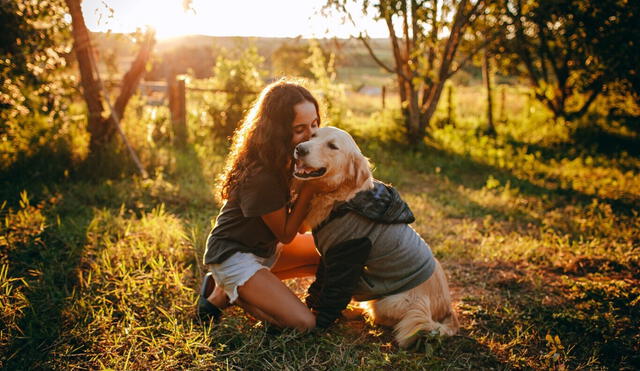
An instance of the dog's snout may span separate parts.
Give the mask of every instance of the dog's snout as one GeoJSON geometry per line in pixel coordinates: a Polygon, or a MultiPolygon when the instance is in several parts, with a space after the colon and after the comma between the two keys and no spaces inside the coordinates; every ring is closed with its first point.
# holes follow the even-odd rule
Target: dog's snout
{"type": "Polygon", "coordinates": [[[301,144],[298,144],[295,149],[295,153],[297,156],[298,157],[302,157],[306,156],[309,152],[309,151],[306,147],[301,144]]]}

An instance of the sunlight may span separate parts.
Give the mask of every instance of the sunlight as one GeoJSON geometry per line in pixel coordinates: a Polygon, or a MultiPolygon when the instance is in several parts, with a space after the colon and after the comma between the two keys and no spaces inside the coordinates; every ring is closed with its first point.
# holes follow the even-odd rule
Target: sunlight
{"type": "MultiPolygon", "coordinates": [[[[343,24],[341,17],[333,15],[326,18],[320,15],[319,11],[323,4],[324,0],[304,1],[293,1],[289,0],[218,2],[207,0],[192,0],[190,9],[184,10],[182,0],[139,0],[135,1],[115,0],[85,0],[82,5],[87,24],[92,31],[99,32],[111,31],[118,33],[132,32],[139,28],[151,27],[156,30],[156,35],[159,40],[194,34],[217,36],[298,37],[323,37],[327,36],[347,37],[357,34],[353,24],[343,24]]],[[[360,17],[355,17],[359,26],[367,30],[372,37],[386,37],[385,25],[380,22],[360,17]]]]}
{"type": "Polygon", "coordinates": [[[139,4],[146,3],[145,11],[140,13],[140,22],[152,28],[156,31],[156,39],[161,40],[181,36],[194,33],[192,29],[194,15],[192,11],[183,9],[181,1],[151,1],[140,1],[139,4]]]}
{"type": "Polygon", "coordinates": [[[127,2],[115,0],[106,3],[100,0],[88,0],[83,2],[84,13],[90,28],[95,31],[131,32],[139,28],[143,29],[149,27],[156,31],[156,37],[160,40],[194,33],[193,22],[194,15],[193,11],[185,10],[182,5],[182,1],[176,0],[140,0],[132,2],[127,2]]]}

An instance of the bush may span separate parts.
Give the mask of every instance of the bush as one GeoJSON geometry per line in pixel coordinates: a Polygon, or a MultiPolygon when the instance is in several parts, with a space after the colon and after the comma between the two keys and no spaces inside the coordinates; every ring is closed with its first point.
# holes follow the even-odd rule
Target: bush
{"type": "Polygon", "coordinates": [[[213,120],[213,135],[217,137],[230,137],[255,99],[256,95],[264,86],[262,77],[265,73],[260,67],[264,60],[258,53],[257,48],[252,46],[241,52],[235,51],[236,57],[230,57],[231,53],[224,51],[217,61],[212,82],[216,89],[225,90],[224,94],[213,101],[208,111],[213,120]]]}
{"type": "Polygon", "coordinates": [[[346,98],[343,85],[337,83],[336,79],[335,60],[335,56],[332,52],[328,61],[319,43],[317,40],[311,40],[309,47],[310,56],[307,60],[312,74],[315,86],[313,88],[316,94],[320,104],[326,113],[324,115],[327,119],[329,125],[338,125],[344,120],[346,112],[345,104],[346,98]]]}

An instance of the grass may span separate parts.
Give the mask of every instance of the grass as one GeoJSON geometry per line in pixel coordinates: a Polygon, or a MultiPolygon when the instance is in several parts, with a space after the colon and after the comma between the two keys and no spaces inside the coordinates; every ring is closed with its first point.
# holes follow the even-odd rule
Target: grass
{"type": "MultiPolygon", "coordinates": [[[[375,167],[375,177],[395,184],[418,218],[413,226],[426,239],[446,269],[462,326],[459,335],[445,339],[426,334],[414,349],[403,351],[393,344],[391,331],[360,320],[343,321],[326,332],[276,334],[235,307],[228,310],[220,325],[198,324],[194,314],[204,241],[219,208],[212,188],[225,154],[226,142],[210,140],[198,106],[190,106],[189,125],[203,128],[185,150],[173,150],[162,134],[164,112],[155,112],[156,126],[129,126],[130,137],[152,175],[148,180],[129,175],[108,177],[88,176],[82,167],[71,168],[66,176],[17,177],[5,178],[1,188],[0,227],[0,367],[8,369],[495,369],[640,369],[640,217],[640,163],[636,148],[639,138],[623,124],[594,114],[581,123],[555,126],[543,110],[512,89],[496,139],[482,136],[483,118],[473,113],[483,92],[455,88],[455,122],[434,127],[432,142],[416,150],[400,146],[396,111],[379,111],[379,99],[356,96],[342,125],[351,131],[375,167]]],[[[310,278],[286,281],[296,293],[303,295],[310,278]]],[[[435,122],[447,115],[444,100],[435,122]]],[[[138,116],[131,110],[128,122],[137,123],[138,116]]]]}

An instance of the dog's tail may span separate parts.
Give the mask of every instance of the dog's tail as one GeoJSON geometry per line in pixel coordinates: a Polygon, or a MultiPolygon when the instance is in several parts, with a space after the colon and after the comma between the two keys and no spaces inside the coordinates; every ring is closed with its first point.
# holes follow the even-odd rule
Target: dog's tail
{"type": "Polygon", "coordinates": [[[429,298],[425,296],[416,298],[416,301],[406,313],[404,317],[395,325],[394,331],[396,340],[401,348],[406,348],[410,346],[417,340],[420,331],[428,331],[426,332],[437,331],[442,335],[446,335],[450,336],[455,334],[460,326],[455,312],[450,311],[444,319],[440,322],[434,321],[432,316],[431,305],[429,298]]]}

